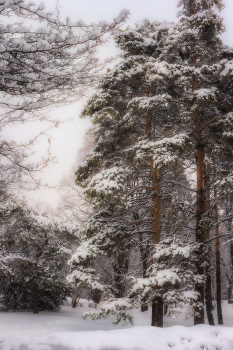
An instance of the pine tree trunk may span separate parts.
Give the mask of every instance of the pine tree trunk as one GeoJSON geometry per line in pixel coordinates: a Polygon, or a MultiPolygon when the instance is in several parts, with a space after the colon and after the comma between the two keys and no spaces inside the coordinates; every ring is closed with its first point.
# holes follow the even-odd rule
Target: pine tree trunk
{"type": "Polygon", "coordinates": [[[232,288],[232,281],[229,282],[228,291],[228,304],[232,303],[231,302],[232,288]]]}
{"type": "MultiPolygon", "coordinates": [[[[161,211],[161,200],[159,195],[159,191],[160,189],[157,171],[153,169],[153,160],[151,160],[152,177],[153,183],[153,189],[155,193],[155,206],[153,210],[153,216],[154,220],[153,229],[153,247],[155,247],[160,241],[160,233],[161,211]]],[[[163,327],[163,302],[162,297],[156,297],[153,302],[152,305],[152,321],[151,325],[154,326],[159,327],[163,327]]]]}
{"type": "MultiPolygon", "coordinates": [[[[206,282],[205,289],[206,309],[207,317],[209,325],[215,325],[213,314],[213,309],[214,309],[212,301],[212,279],[210,269],[210,251],[207,246],[206,259],[207,266],[206,269],[206,282]]],[[[204,209],[206,213],[210,211],[210,191],[208,187],[210,179],[209,176],[210,167],[209,166],[205,166],[205,175],[204,180],[205,200],[205,205],[204,209]]],[[[209,228],[207,228],[205,232],[205,239],[208,240],[210,235],[209,234],[209,228]]]]}
{"type": "MultiPolygon", "coordinates": [[[[153,159],[150,160],[150,165],[152,177],[153,186],[153,190],[155,198],[155,204],[152,212],[153,216],[153,249],[160,241],[160,233],[161,211],[161,200],[159,194],[160,188],[158,176],[157,172],[154,168],[153,159]]],[[[161,297],[156,297],[152,303],[152,318],[151,325],[157,327],[163,327],[163,301],[161,297]]],[[[151,117],[147,114],[145,124],[145,135],[149,140],[150,136],[151,117]]]]}
{"type": "MultiPolygon", "coordinates": [[[[219,237],[217,237],[215,241],[216,265],[216,292],[217,306],[217,310],[218,324],[223,325],[222,306],[221,301],[222,303],[221,292],[221,275],[220,256],[220,244],[219,237]]],[[[214,211],[215,209],[215,222],[216,226],[215,233],[216,231],[216,236],[219,236],[219,232],[218,217],[218,206],[216,201],[214,211]]],[[[215,202],[217,199],[217,189],[215,184],[214,186],[214,196],[215,202]]]]}
{"type": "Polygon", "coordinates": [[[231,264],[232,270],[233,268],[233,243],[231,243],[230,246],[230,250],[231,264]]]}
{"type": "MultiPolygon", "coordinates": [[[[204,176],[204,146],[202,142],[200,129],[200,114],[198,109],[195,113],[195,124],[196,146],[196,155],[197,177],[197,196],[196,219],[196,242],[200,244],[199,252],[200,260],[196,264],[196,273],[201,276],[205,275],[204,274],[204,268],[202,262],[203,257],[204,253],[204,248],[202,244],[204,241],[204,234],[203,230],[200,225],[202,217],[204,213],[204,182],[203,184],[204,176]]],[[[195,308],[194,313],[194,325],[200,324],[204,324],[204,285],[197,282],[195,284],[195,290],[199,295],[198,302],[200,306],[195,308]]]]}
{"type": "Polygon", "coordinates": [[[168,308],[168,304],[164,304],[164,316],[167,315],[168,308]]]}
{"type": "Polygon", "coordinates": [[[161,297],[156,297],[158,298],[155,298],[152,304],[152,321],[151,325],[155,327],[163,327],[163,301],[161,297]]]}
{"type": "Polygon", "coordinates": [[[211,286],[212,285],[211,280],[211,275],[208,271],[206,278],[205,296],[206,298],[206,311],[209,325],[215,325],[214,319],[212,311],[213,311],[212,297],[211,286]]]}
{"type": "Polygon", "coordinates": [[[38,294],[38,282],[36,281],[34,281],[33,288],[33,312],[34,314],[38,314],[38,297],[39,299],[38,294]]]}
{"type": "Polygon", "coordinates": [[[170,226],[171,216],[171,199],[168,199],[167,208],[167,219],[165,231],[165,237],[166,239],[169,235],[170,226]]]}
{"type": "Polygon", "coordinates": [[[231,264],[231,276],[228,289],[228,296],[229,304],[232,296],[232,289],[233,277],[232,279],[233,271],[233,245],[231,242],[230,246],[230,250],[231,264]]]}

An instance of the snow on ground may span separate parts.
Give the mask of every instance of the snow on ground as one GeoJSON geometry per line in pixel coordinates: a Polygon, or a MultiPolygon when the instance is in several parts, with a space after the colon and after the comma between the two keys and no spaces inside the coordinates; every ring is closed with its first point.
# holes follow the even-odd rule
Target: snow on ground
{"type": "Polygon", "coordinates": [[[89,318],[83,321],[82,314],[90,309],[86,302],[84,307],[79,307],[72,309],[71,305],[64,305],[59,312],[40,312],[37,316],[27,312],[16,312],[0,313],[0,349],[5,350],[122,350],[233,350],[233,310],[233,306],[223,302],[224,326],[219,326],[213,327],[206,325],[201,325],[193,327],[193,319],[185,320],[184,314],[177,319],[173,319],[165,317],[165,328],[161,329],[150,326],[150,322],[151,310],[143,313],[138,310],[133,310],[134,322],[134,326],[129,325],[125,326],[121,325],[116,326],[112,324],[113,318],[103,320],[93,321],[89,318]]]}

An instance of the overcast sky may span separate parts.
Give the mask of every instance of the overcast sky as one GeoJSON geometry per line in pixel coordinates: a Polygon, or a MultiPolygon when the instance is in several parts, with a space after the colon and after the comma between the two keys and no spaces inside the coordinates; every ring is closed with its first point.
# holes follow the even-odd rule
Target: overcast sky
{"type": "MultiPolygon", "coordinates": [[[[68,16],[74,21],[81,19],[88,23],[103,20],[112,21],[114,17],[117,17],[120,11],[125,8],[130,11],[130,16],[128,22],[131,25],[146,18],[152,21],[158,20],[159,21],[177,21],[177,0],[119,0],[115,1],[103,0],[60,0],[59,3],[62,17],[68,16]]],[[[91,124],[89,119],[81,119],[79,115],[86,101],[80,101],[74,105],[62,108],[53,113],[57,116],[73,118],[73,121],[62,125],[49,134],[53,135],[52,150],[53,154],[57,156],[58,164],[52,165],[41,174],[41,177],[44,182],[48,182],[51,186],[58,185],[62,178],[70,173],[75,164],[77,158],[78,150],[82,147],[83,137],[91,124]]],[[[225,0],[225,8],[222,13],[227,32],[223,34],[223,39],[226,44],[233,46],[233,23],[232,19],[233,9],[233,0],[225,0]]],[[[58,192],[54,190],[40,190],[28,194],[33,200],[38,199],[45,201],[55,206],[60,196],[58,192]]],[[[16,138],[16,135],[26,136],[42,130],[42,126],[39,123],[36,125],[21,126],[16,129],[12,128],[7,131],[8,138],[16,138]]],[[[111,41],[105,47],[101,49],[100,57],[108,57],[118,53],[111,41]]],[[[36,146],[41,153],[47,146],[47,139],[43,138],[36,146]]],[[[56,0],[46,0],[46,10],[53,10],[56,6],[56,0]]]]}

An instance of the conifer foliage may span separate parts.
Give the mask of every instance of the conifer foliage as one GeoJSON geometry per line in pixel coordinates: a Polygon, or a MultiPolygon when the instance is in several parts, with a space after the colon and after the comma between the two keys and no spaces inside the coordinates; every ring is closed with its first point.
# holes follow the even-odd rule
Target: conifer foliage
{"type": "Polygon", "coordinates": [[[67,223],[63,220],[44,214],[37,214],[31,210],[27,209],[15,201],[11,200],[5,209],[1,209],[0,254],[0,306],[1,310],[27,311],[32,310],[35,314],[42,310],[55,310],[59,309],[65,299],[71,292],[71,287],[67,282],[65,278],[67,271],[67,261],[72,253],[71,246],[77,243],[76,233],[78,229],[77,224],[67,223]]]}

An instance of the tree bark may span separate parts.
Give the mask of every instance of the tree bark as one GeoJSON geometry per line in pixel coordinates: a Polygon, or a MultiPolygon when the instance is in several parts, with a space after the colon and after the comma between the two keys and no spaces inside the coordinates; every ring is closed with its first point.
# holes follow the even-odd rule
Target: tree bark
{"type": "MultiPolygon", "coordinates": [[[[233,276],[232,278],[233,274],[233,245],[231,242],[230,246],[230,250],[231,264],[231,276],[228,289],[228,298],[229,304],[232,296],[232,290],[233,276]]],[[[231,227],[230,228],[231,230],[231,227]]]]}
{"type": "Polygon", "coordinates": [[[166,315],[168,310],[168,304],[164,304],[164,315],[166,315]]]}
{"type": "MultiPolygon", "coordinates": [[[[209,247],[207,247],[206,256],[207,267],[206,268],[206,280],[205,291],[206,307],[206,311],[209,325],[215,325],[213,314],[212,312],[214,308],[213,306],[212,299],[212,280],[210,268],[210,251],[209,247]]],[[[209,165],[205,167],[205,174],[204,181],[205,201],[205,205],[204,209],[206,213],[210,211],[210,191],[208,187],[210,178],[208,174],[210,169],[209,165]]],[[[210,230],[211,229],[207,228],[205,234],[205,239],[208,240],[210,235],[210,230]]]]}
{"type": "Polygon", "coordinates": [[[231,266],[233,270],[233,243],[231,243],[230,246],[230,250],[231,262],[231,266]]]}
{"type": "Polygon", "coordinates": [[[206,281],[205,293],[206,301],[206,311],[209,325],[215,325],[214,319],[212,311],[213,311],[212,297],[211,286],[212,285],[211,276],[210,272],[207,272],[206,281]]]}
{"type": "MultiPolygon", "coordinates": [[[[221,301],[222,303],[221,292],[221,275],[220,256],[220,242],[219,237],[217,237],[215,241],[216,265],[216,292],[217,306],[217,310],[218,324],[223,325],[222,306],[221,301]]],[[[214,198],[216,202],[215,203],[214,209],[215,213],[215,230],[216,236],[220,236],[219,235],[218,214],[217,195],[217,189],[215,184],[214,186],[214,198]]]]}
{"type": "Polygon", "coordinates": [[[232,303],[231,302],[232,290],[232,282],[231,282],[228,287],[228,304],[232,303]]]}
{"type": "MultiPolygon", "coordinates": [[[[195,115],[195,125],[196,147],[196,155],[197,177],[197,196],[196,219],[196,242],[200,243],[199,254],[200,260],[196,262],[196,273],[201,276],[205,275],[204,274],[204,268],[202,262],[203,257],[204,253],[204,233],[202,228],[200,224],[204,213],[204,182],[203,184],[204,176],[204,146],[202,142],[200,128],[201,130],[200,123],[200,115],[199,110],[196,110],[195,115]]],[[[195,307],[194,312],[194,325],[200,324],[204,324],[204,287],[203,283],[196,282],[194,288],[197,293],[199,293],[198,303],[200,306],[195,307]]]]}
{"type": "Polygon", "coordinates": [[[167,219],[165,231],[165,237],[166,239],[169,235],[170,226],[171,216],[171,199],[168,199],[167,208],[167,219]]]}
{"type": "MultiPolygon", "coordinates": [[[[232,295],[232,289],[233,277],[232,279],[233,271],[233,245],[231,242],[230,244],[230,249],[231,265],[231,277],[229,282],[228,291],[228,303],[230,304],[231,299],[232,295]]],[[[230,229],[231,231],[231,227],[230,225],[230,229]]]]}
{"type": "MultiPolygon", "coordinates": [[[[153,227],[153,247],[155,247],[160,241],[160,234],[161,212],[161,200],[159,194],[160,188],[158,176],[157,171],[154,169],[153,164],[153,160],[151,160],[152,179],[153,181],[153,188],[155,195],[155,205],[153,209],[153,216],[154,220],[153,227]]],[[[162,297],[157,296],[154,300],[152,304],[152,320],[151,325],[157,327],[163,327],[163,301],[162,297]]]]}
{"type": "Polygon", "coordinates": [[[153,302],[152,305],[152,321],[151,325],[155,327],[159,327],[163,328],[163,301],[161,297],[156,297],[153,302]]]}
{"type": "MultiPolygon", "coordinates": [[[[153,159],[150,160],[150,165],[152,177],[154,197],[154,206],[152,210],[153,220],[153,249],[160,241],[160,234],[161,212],[161,200],[159,195],[160,189],[158,174],[154,168],[153,159]]],[[[152,301],[152,318],[151,325],[155,327],[163,327],[163,301],[162,297],[158,296],[152,301]]],[[[150,139],[151,117],[147,114],[145,124],[145,135],[150,139]]]]}
{"type": "Polygon", "coordinates": [[[36,281],[34,281],[33,288],[33,312],[34,314],[38,314],[39,310],[38,312],[38,282],[36,281]]]}

